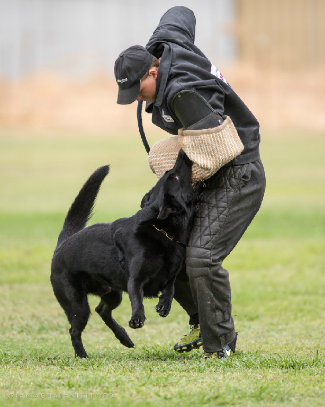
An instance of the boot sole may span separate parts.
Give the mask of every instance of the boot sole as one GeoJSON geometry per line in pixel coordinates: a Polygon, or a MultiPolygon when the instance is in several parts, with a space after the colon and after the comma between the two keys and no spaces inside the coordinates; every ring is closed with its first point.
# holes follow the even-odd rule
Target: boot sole
{"type": "Polygon", "coordinates": [[[179,353],[188,352],[192,351],[193,349],[197,349],[201,347],[203,343],[201,338],[187,344],[183,344],[179,345],[177,343],[174,347],[174,350],[179,353]]]}

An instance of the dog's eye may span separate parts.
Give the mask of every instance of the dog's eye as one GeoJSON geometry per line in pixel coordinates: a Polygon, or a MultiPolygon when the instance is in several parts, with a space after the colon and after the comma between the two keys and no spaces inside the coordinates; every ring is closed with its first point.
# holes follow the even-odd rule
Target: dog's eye
{"type": "Polygon", "coordinates": [[[171,177],[176,179],[179,180],[179,174],[171,174],[171,177]]]}

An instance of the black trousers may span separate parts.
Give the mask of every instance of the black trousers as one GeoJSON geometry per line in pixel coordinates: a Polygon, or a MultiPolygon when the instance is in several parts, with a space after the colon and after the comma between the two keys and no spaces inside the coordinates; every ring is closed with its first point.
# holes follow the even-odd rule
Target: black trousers
{"type": "Polygon", "coordinates": [[[200,323],[204,352],[214,352],[221,349],[235,337],[234,321],[231,315],[231,291],[228,272],[222,266],[223,261],[233,249],[238,242],[260,208],[265,189],[265,176],[262,162],[258,160],[251,163],[223,167],[216,174],[206,181],[206,187],[195,220],[187,250],[186,261],[186,274],[184,269],[177,279],[175,286],[175,298],[190,316],[190,324],[200,323]]]}

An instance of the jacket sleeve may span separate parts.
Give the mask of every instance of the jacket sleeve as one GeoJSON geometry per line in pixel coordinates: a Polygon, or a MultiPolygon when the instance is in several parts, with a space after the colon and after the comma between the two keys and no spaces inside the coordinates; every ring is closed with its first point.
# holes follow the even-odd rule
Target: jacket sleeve
{"type": "Polygon", "coordinates": [[[146,46],[149,52],[153,53],[154,49],[157,45],[157,43],[164,42],[172,42],[188,48],[192,48],[195,38],[195,28],[196,20],[193,11],[183,6],[177,6],[168,10],[162,17],[157,27],[146,46]]]}
{"type": "Polygon", "coordinates": [[[171,104],[173,112],[182,125],[185,130],[204,130],[218,127],[223,123],[223,119],[221,115],[212,108],[212,107],[201,95],[194,91],[189,90],[185,90],[177,93],[174,97],[171,104]]]}

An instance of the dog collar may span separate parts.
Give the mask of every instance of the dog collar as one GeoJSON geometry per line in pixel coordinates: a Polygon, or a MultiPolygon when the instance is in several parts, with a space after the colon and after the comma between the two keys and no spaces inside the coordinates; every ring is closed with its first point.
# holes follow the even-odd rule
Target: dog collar
{"type": "Polygon", "coordinates": [[[177,240],[168,234],[165,230],[157,228],[154,224],[152,226],[158,231],[162,233],[170,240],[177,243],[182,245],[183,246],[187,246],[185,245],[181,242],[177,240]]]}

